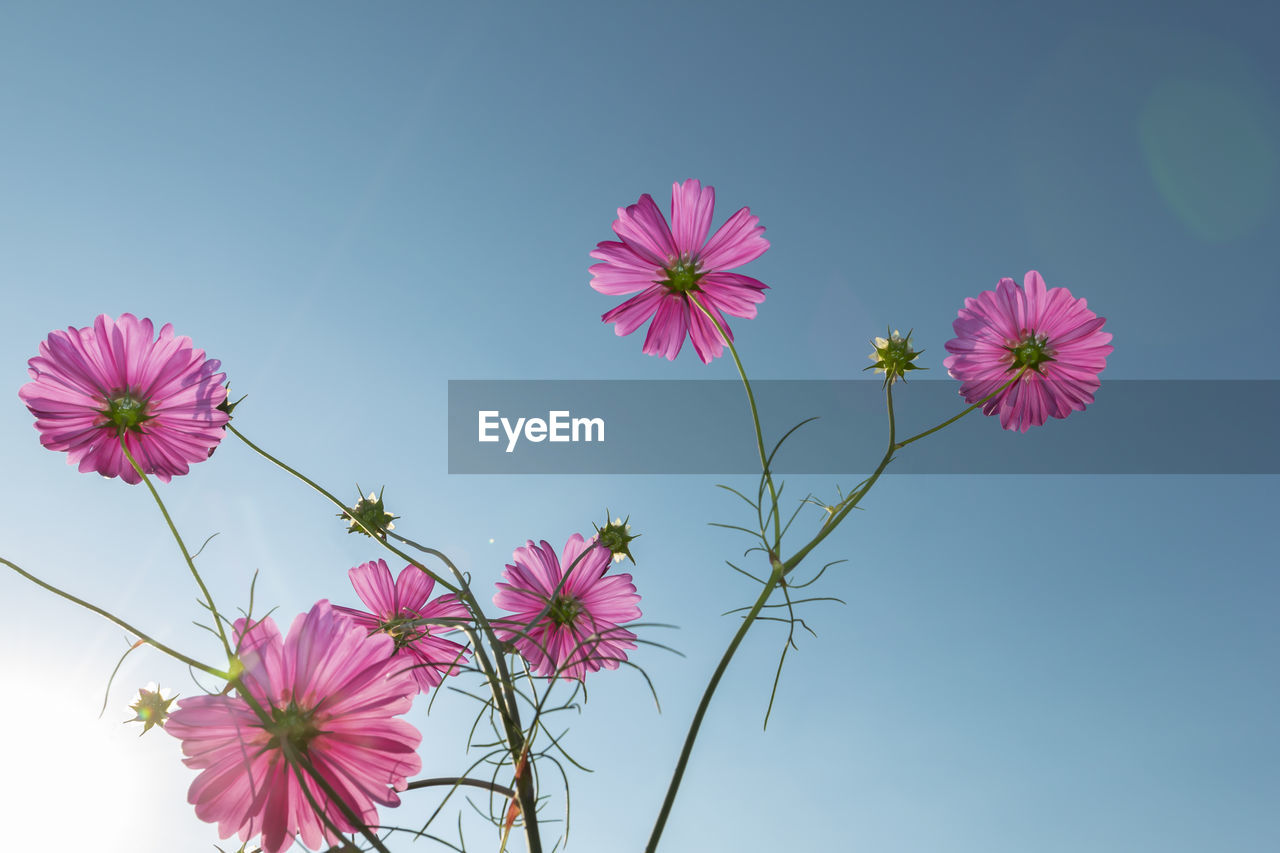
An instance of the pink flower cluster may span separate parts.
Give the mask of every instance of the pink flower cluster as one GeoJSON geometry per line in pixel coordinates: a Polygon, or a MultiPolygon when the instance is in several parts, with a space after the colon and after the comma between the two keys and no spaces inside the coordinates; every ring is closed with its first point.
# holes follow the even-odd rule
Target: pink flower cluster
{"type": "MultiPolygon", "coordinates": [[[[187,795],[199,818],[217,824],[221,838],[257,839],[265,853],[285,851],[297,838],[313,849],[342,842],[341,834],[378,826],[377,806],[396,806],[410,776],[421,770],[420,732],[402,718],[416,697],[462,671],[472,652],[446,636],[477,617],[452,593],[430,598],[436,582],[419,567],[408,565],[394,578],[383,559],[352,567],[348,577],[368,611],[319,602],[296,618],[285,638],[270,618],[234,623],[237,667],[227,692],[183,699],[164,722],[171,699],[144,689],[133,707],[147,728],[159,723],[182,742],[185,764],[199,772],[187,795]]],[[[230,409],[221,365],[165,324],[156,335],[152,321],[124,313],[117,320],[101,314],[90,327],[52,331],[28,366],[31,379],[18,393],[35,417],[41,443],[86,471],[140,483],[139,469],[166,482],[210,456],[223,436],[230,409]]],[[[757,218],[744,206],[710,237],[715,190],[689,179],[672,187],[670,226],[648,193],[618,213],[613,229],[621,241],[601,241],[592,253],[591,286],[603,294],[634,296],[602,316],[622,336],[650,323],[642,351],[674,360],[687,336],[705,364],[719,356],[733,336],[723,315],[754,318],[767,285],[732,270],[759,257],[770,247],[757,218]]],[[[944,364],[966,398],[1009,429],[1025,431],[1090,404],[1112,347],[1102,319],[1064,288],[1048,288],[1039,273],[1031,270],[1020,287],[1007,277],[960,309],[944,364]]],[[[515,548],[492,601],[509,615],[492,621],[497,638],[512,645],[540,678],[576,680],[625,663],[638,638],[627,626],[642,615],[631,574],[609,574],[613,558],[630,557],[628,526],[620,519],[590,539],[574,533],[559,553],[545,540],[515,548]]],[[[901,376],[918,354],[898,334],[878,341],[879,367],[901,376]]],[[[375,527],[391,528],[391,515],[370,495],[375,527]]]]}
{"type": "MultiPolygon", "coordinates": [[[[440,685],[445,676],[457,674],[470,654],[465,647],[439,635],[465,623],[471,616],[453,593],[429,599],[435,582],[416,566],[407,566],[394,581],[385,562],[378,559],[349,570],[356,592],[372,613],[322,602],[296,618],[286,639],[269,617],[253,624],[242,618],[234,624],[238,658],[243,666],[235,695],[206,695],[181,700],[164,729],[182,741],[184,764],[201,771],[187,794],[200,819],[217,824],[220,837],[255,838],[266,853],[288,850],[296,837],[310,848],[341,842],[337,832],[357,831],[348,810],[366,827],[378,827],[377,805],[395,806],[409,776],[421,770],[419,731],[398,717],[408,711],[415,695],[440,685]]],[[[640,616],[629,574],[605,577],[612,553],[575,534],[566,545],[564,571],[583,555],[567,579],[550,545],[520,548],[495,601],[519,614],[518,620],[497,622],[500,637],[513,640],[538,674],[582,679],[588,671],[619,667],[636,636],[617,624],[640,616]]]]}
{"type": "MultiPolygon", "coordinates": [[[[714,189],[692,179],[672,185],[671,226],[648,194],[619,211],[612,228],[621,241],[601,241],[589,255],[601,262],[590,266],[592,288],[611,296],[639,293],[601,317],[622,337],[651,320],[642,352],[676,358],[687,334],[705,364],[723,353],[722,340],[733,341],[723,314],[753,318],[768,286],[755,279],[727,271],[757,258],[770,248],[756,217],[743,207],[707,240],[714,207],[714,189]]],[[[945,345],[950,355],[943,361],[951,376],[963,382],[959,393],[972,404],[983,400],[986,415],[999,414],[1002,428],[1022,431],[1087,407],[1100,383],[1097,375],[1105,368],[1111,334],[1100,331],[1105,322],[1065,288],[1047,288],[1038,271],[1026,273],[1025,288],[1003,278],[995,290],[967,299],[954,325],[957,337],[945,345]]]]}

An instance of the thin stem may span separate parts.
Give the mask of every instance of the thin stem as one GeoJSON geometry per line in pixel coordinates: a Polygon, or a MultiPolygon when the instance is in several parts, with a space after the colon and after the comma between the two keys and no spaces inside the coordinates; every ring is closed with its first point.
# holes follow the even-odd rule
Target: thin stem
{"type": "Polygon", "coordinates": [[[783,573],[788,574],[796,568],[804,558],[846,518],[875,484],[892,460],[896,449],[901,446],[896,441],[896,420],[893,402],[892,383],[886,386],[886,402],[889,424],[889,440],[885,453],[872,475],[867,479],[839,505],[812,540],[794,554],[783,563],[783,573]]]}
{"type": "MultiPolygon", "coordinates": [[[[497,640],[490,629],[489,636],[493,637],[496,666],[489,660],[484,648],[472,631],[464,628],[471,640],[478,659],[488,679],[495,705],[502,719],[514,766],[518,768],[526,746],[512,680],[506,667],[504,656],[497,644],[497,640]]],[[[518,801],[521,813],[525,818],[523,822],[529,853],[541,853],[540,831],[536,817],[537,796],[532,783],[532,773],[517,775],[514,795],[518,801]]]]}
{"type": "MultiPolygon", "coordinates": [[[[774,550],[770,552],[772,572],[762,591],[726,650],[706,689],[696,712],[661,809],[646,849],[647,853],[654,853],[668,818],[694,743],[712,697],[734,654],[774,590],[801,561],[846,518],[875,484],[894,457],[896,450],[945,427],[982,405],[1018,380],[1025,371],[1025,366],[1001,387],[954,417],[923,433],[901,442],[896,441],[896,421],[891,382],[885,385],[889,436],[885,453],[872,475],[835,508],[831,516],[811,541],[784,562],[774,550]]],[[[737,364],[749,397],[765,476],[769,484],[775,515],[775,534],[777,529],[777,500],[764,451],[754,399],[737,355],[720,326],[716,323],[737,364]]],[[[701,306],[697,306],[715,323],[715,319],[701,306]]]]}
{"type": "MultiPolygon", "coordinates": [[[[397,540],[437,559],[444,563],[457,580],[460,586],[465,586],[466,581],[462,573],[450,559],[447,555],[440,551],[431,547],[420,544],[403,536],[388,530],[384,533],[389,537],[397,540]]],[[[409,562],[413,562],[410,558],[409,562]]]]}
{"type": "Polygon", "coordinates": [[[492,782],[464,777],[438,777],[425,779],[415,780],[407,784],[406,791],[438,786],[448,786],[453,788],[468,786],[491,791],[509,799],[515,799],[518,792],[492,782]]]}
{"type": "MultiPolygon", "coordinates": [[[[286,764],[291,767],[298,778],[299,786],[314,812],[334,835],[340,837],[342,833],[316,801],[309,788],[300,775],[304,772],[312,778],[343,815],[345,819],[381,853],[390,853],[371,830],[319,772],[304,753],[296,752],[287,737],[280,737],[279,745],[286,764]]],[[[240,677],[228,678],[228,685],[235,689],[239,698],[246,703],[259,719],[265,730],[270,731],[274,721],[271,715],[250,691],[246,689],[240,677]]]]}
{"type": "Polygon", "coordinates": [[[895,449],[899,449],[946,427],[978,408],[1014,384],[1026,371],[1028,367],[1023,365],[1014,376],[996,390],[954,416],[932,428],[901,442],[896,445],[895,449]]]}
{"type": "MultiPolygon", "coordinates": [[[[511,712],[508,728],[508,741],[512,746],[514,765],[514,781],[517,787],[520,811],[524,818],[527,842],[530,852],[540,851],[540,837],[535,813],[528,809],[536,809],[536,792],[534,788],[530,747],[539,725],[543,702],[550,696],[550,688],[535,708],[528,735],[524,734],[516,704],[513,682],[506,667],[505,657],[486,619],[484,626],[494,641],[495,658],[511,712]]],[[[594,547],[604,547],[594,540],[578,556],[563,573],[540,615],[530,622],[530,628],[544,617],[572,572],[594,547]]],[[[501,849],[505,849],[508,826],[504,830],[501,849]]],[[[504,713],[504,723],[509,721],[504,713]]]]}
{"type": "MultiPolygon", "coordinates": [[[[483,645],[470,627],[460,626],[471,642],[474,651],[489,684],[495,707],[502,719],[514,766],[518,768],[525,745],[513,683],[506,668],[505,660],[491,628],[485,619],[484,626],[492,641],[496,664],[490,661],[483,645]]],[[[523,824],[529,853],[541,853],[540,831],[536,817],[537,799],[530,774],[518,775],[515,780],[517,787],[514,794],[518,801],[520,810],[525,817],[523,824]]]]}
{"type": "MultiPolygon", "coordinates": [[[[235,435],[251,449],[269,461],[296,477],[326,498],[346,514],[349,508],[331,493],[312,480],[256,445],[235,428],[232,424],[228,423],[225,428],[235,435]]],[[[432,571],[416,562],[413,558],[391,545],[376,531],[367,530],[359,520],[352,517],[363,531],[406,562],[415,565],[450,592],[459,593],[459,588],[432,571]]],[[[434,555],[443,558],[439,552],[427,551],[434,555]]]]}
{"type": "MultiPolygon", "coordinates": [[[[506,666],[501,643],[471,590],[465,576],[447,556],[438,550],[425,546],[398,534],[388,531],[387,535],[403,543],[440,559],[453,574],[458,582],[457,593],[481,630],[494,655],[492,662],[485,649],[473,632],[464,628],[470,639],[481,669],[489,681],[496,705],[510,733],[522,731],[513,684],[506,666]]],[[[522,744],[513,743],[512,750],[514,759],[522,744]]]]}
{"type": "Polygon", "coordinates": [[[774,590],[784,577],[785,571],[779,560],[782,536],[777,491],[773,481],[754,394],[742,363],[730,338],[716,318],[695,298],[689,296],[690,300],[713,324],[732,356],[745,390],[750,408],[762,473],[770,494],[771,510],[774,526],[774,541],[769,550],[771,574],[756,602],[746,616],[722,657],[705,690],[690,727],[646,850],[655,852],[671,810],[707,709],[722,677],[739,646],[774,590]]]}
{"type": "Polygon", "coordinates": [[[323,810],[302,778],[302,773],[306,771],[349,823],[353,827],[380,853],[390,853],[370,827],[365,824],[360,816],[343,800],[327,779],[323,777],[304,753],[295,753],[287,738],[281,738],[281,746],[286,762],[292,766],[298,779],[299,785],[314,811],[336,838],[342,838],[342,831],[333,822],[327,813],[323,810]]]}
{"type": "MultiPolygon", "coordinates": [[[[507,736],[514,762],[516,791],[524,828],[528,853],[541,853],[540,831],[536,815],[537,799],[532,772],[520,773],[521,760],[527,753],[528,743],[524,737],[512,679],[506,667],[505,658],[495,634],[486,619],[484,628],[493,645],[498,680],[506,699],[499,706],[507,732],[507,736]]],[[[494,685],[495,700],[498,686],[494,685]]]]}
{"type": "Polygon", "coordinates": [[[714,325],[731,354],[745,389],[751,412],[759,456],[763,473],[769,488],[773,510],[775,534],[771,558],[776,560],[776,552],[780,545],[781,533],[777,502],[777,494],[772,478],[760,423],[757,406],[752,389],[740,359],[731,340],[716,318],[691,295],[690,300],[714,325]]]}
{"type": "Polygon", "coordinates": [[[126,630],[157,649],[186,664],[223,680],[230,679],[229,673],[219,670],[180,653],[163,644],[107,611],[83,600],[52,585],[29,573],[7,559],[0,557],[0,562],[9,567],[27,579],[47,590],[103,617],[126,630]]]}
{"type": "MultiPolygon", "coordinates": [[[[513,757],[517,761],[523,745],[522,731],[514,691],[501,651],[502,647],[460,570],[441,552],[418,544],[388,531],[387,535],[440,559],[456,578],[456,585],[446,580],[394,546],[377,531],[371,531],[353,517],[363,530],[390,551],[425,573],[447,590],[459,596],[472,614],[494,652],[494,661],[490,660],[483,647],[473,635],[472,642],[476,658],[487,678],[508,735],[513,757]]],[[[536,797],[529,774],[517,780],[521,810],[526,816],[524,823],[529,853],[541,853],[541,842],[535,815],[536,797]]],[[[317,483],[259,447],[229,423],[225,427],[255,452],[308,485],[346,513],[348,508],[337,498],[317,483]]]]}
{"type": "Polygon", "coordinates": [[[210,592],[202,579],[186,546],[157,490],[130,452],[122,435],[120,439],[121,448],[125,456],[149,491],[160,510],[168,527],[178,546],[204,598],[211,615],[229,661],[233,654],[222,623],[210,592]]]}
{"type": "Polygon", "coordinates": [[[683,746],[665,798],[646,847],[646,853],[653,853],[656,849],[673,805],[695,741],[711,701],[720,681],[730,662],[754,621],[783,577],[780,567],[775,566],[770,578],[725,651],[705,690],[695,714],[683,746]]]}

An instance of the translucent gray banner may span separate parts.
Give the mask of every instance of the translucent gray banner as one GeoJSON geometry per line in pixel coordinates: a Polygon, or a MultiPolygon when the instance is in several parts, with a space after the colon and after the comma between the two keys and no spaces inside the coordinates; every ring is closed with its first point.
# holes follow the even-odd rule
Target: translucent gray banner
{"type": "MultiPolygon", "coordinates": [[[[745,393],[737,381],[560,380],[550,381],[450,380],[448,390],[448,461],[450,474],[758,474],[759,461],[745,393]]],[[[1001,430],[997,418],[974,412],[954,424],[899,451],[888,474],[1280,474],[1276,424],[1280,422],[1280,380],[1105,380],[1088,409],[1023,433],[1001,430]]],[[[780,474],[869,474],[878,464],[889,436],[881,381],[770,380],[753,383],[768,448],[804,418],[819,418],[795,431],[775,457],[773,469],[780,474]]],[[[927,430],[966,408],[954,380],[916,380],[894,386],[898,440],[927,430]]]]}

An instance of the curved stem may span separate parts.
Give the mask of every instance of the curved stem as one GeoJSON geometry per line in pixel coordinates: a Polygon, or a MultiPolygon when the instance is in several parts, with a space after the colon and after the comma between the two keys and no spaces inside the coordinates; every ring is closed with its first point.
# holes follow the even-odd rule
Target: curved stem
{"type": "MultiPolygon", "coordinates": [[[[478,663],[489,684],[495,706],[502,718],[514,766],[519,769],[522,758],[526,753],[526,745],[513,681],[507,668],[502,644],[473,594],[463,574],[444,554],[421,545],[400,535],[388,532],[389,536],[441,559],[454,575],[459,585],[458,594],[484,635],[486,641],[493,653],[492,661],[474,632],[465,627],[478,663]]],[[[537,795],[533,785],[532,773],[523,773],[516,776],[516,794],[524,820],[523,824],[529,853],[541,853],[540,832],[536,816],[537,795]]]]}
{"type": "MultiPolygon", "coordinates": [[[[894,457],[896,451],[917,440],[942,429],[982,405],[1018,380],[1025,371],[1025,366],[1003,385],[959,414],[927,431],[901,442],[896,440],[896,420],[891,382],[885,386],[889,434],[886,450],[879,464],[871,476],[842,502],[811,541],[785,561],[780,561],[776,552],[771,552],[772,572],[762,591],[726,650],[704,692],[684,744],[665,799],[646,848],[646,853],[654,853],[668,818],[694,743],[712,697],[734,654],[774,590],[801,561],[846,518],[875,484],[894,457]]],[[[754,399],[744,373],[743,379],[749,397],[765,476],[769,483],[776,521],[777,499],[767,465],[754,399]]],[[[742,369],[731,344],[728,345],[742,374],[742,369]]],[[[698,305],[714,323],[714,318],[698,305]]]]}
{"type": "Polygon", "coordinates": [[[896,419],[893,402],[892,383],[885,386],[889,426],[889,440],[886,450],[873,474],[863,482],[861,486],[841,503],[812,540],[800,549],[783,563],[784,574],[788,574],[798,566],[802,560],[846,518],[875,484],[894,457],[894,452],[903,445],[896,442],[896,419]]]}
{"type": "Polygon", "coordinates": [[[769,490],[774,528],[774,540],[769,552],[771,574],[760,595],[746,616],[724,653],[706,688],[693,718],[646,849],[650,853],[656,849],[675,800],[694,745],[713,696],[730,662],[774,590],[783,579],[786,570],[779,560],[781,541],[780,517],[777,494],[766,453],[756,400],[741,361],[731,340],[719,322],[697,299],[690,295],[689,299],[714,325],[732,356],[738,371],[748,399],[763,476],[769,490]]]}
{"type": "MultiPolygon", "coordinates": [[[[333,787],[314,766],[305,753],[297,752],[287,737],[279,739],[279,747],[286,763],[294,772],[298,779],[299,786],[314,812],[334,836],[341,837],[343,831],[334,824],[326,812],[319,804],[301,777],[304,772],[313,779],[331,802],[335,805],[352,827],[366,838],[374,848],[382,853],[390,853],[373,832],[338,794],[333,787]]],[[[273,721],[272,716],[244,685],[239,676],[228,678],[228,685],[236,690],[238,697],[245,702],[260,720],[265,730],[269,731],[273,721]]]]}
{"type": "MultiPolygon", "coordinates": [[[[425,573],[447,590],[459,596],[472,614],[494,653],[494,659],[490,660],[483,647],[473,635],[472,642],[477,661],[489,681],[497,707],[506,727],[514,761],[518,759],[523,747],[523,739],[514,689],[501,652],[501,646],[462,572],[443,553],[387,531],[385,536],[369,530],[355,518],[364,531],[388,550],[425,573]],[[388,542],[387,535],[441,560],[456,578],[456,586],[388,542]]],[[[517,780],[521,811],[527,816],[524,823],[529,853],[541,853],[541,844],[535,812],[536,796],[529,773],[517,780]]],[[[228,422],[226,428],[255,452],[308,485],[346,513],[348,508],[331,493],[312,480],[256,445],[228,422]]]]}
{"type": "Polygon", "coordinates": [[[415,780],[407,784],[406,791],[438,786],[448,786],[453,788],[468,786],[491,791],[509,799],[515,799],[517,795],[516,791],[488,781],[462,777],[438,777],[425,779],[415,780]]]}
{"type": "Polygon", "coordinates": [[[280,743],[286,762],[291,765],[298,779],[299,785],[312,808],[336,839],[342,837],[342,830],[335,825],[325,810],[323,810],[302,778],[304,772],[308,774],[343,815],[350,825],[356,829],[379,853],[390,853],[370,827],[365,824],[362,819],[349,804],[344,801],[330,783],[314,766],[308,757],[303,753],[296,753],[286,737],[280,743]]]}
{"type": "Polygon", "coordinates": [[[653,853],[656,849],[673,805],[695,741],[712,698],[724,673],[742,641],[774,590],[781,581],[783,576],[779,568],[775,567],[768,582],[740,626],[723,655],[706,688],[696,711],[685,740],[665,798],[646,847],[646,853],[653,853]]]}
{"type": "Polygon", "coordinates": [[[713,315],[690,294],[689,299],[713,324],[731,354],[738,371],[746,393],[750,407],[762,472],[766,480],[770,494],[773,513],[775,533],[772,558],[776,560],[776,550],[780,548],[781,532],[777,501],[777,494],[772,478],[760,423],[756,401],[750,384],[740,359],[732,342],[724,329],[713,315]]]}
{"type": "Polygon", "coordinates": [[[997,389],[954,416],[932,428],[896,444],[895,449],[899,449],[907,445],[942,429],[957,421],[984,404],[1011,386],[1029,369],[1025,365],[1010,379],[997,389]]]}
{"type": "Polygon", "coordinates": [[[232,651],[220,617],[210,593],[199,573],[190,554],[165,505],[151,481],[130,452],[122,435],[119,442],[123,453],[149,491],[160,510],[169,529],[176,542],[191,573],[204,597],[206,605],[210,612],[228,660],[232,658],[232,651]]]}
{"type": "Polygon", "coordinates": [[[157,649],[186,664],[223,680],[230,678],[230,674],[216,669],[178,652],[161,643],[107,611],[83,600],[52,585],[29,573],[7,559],[0,557],[0,562],[9,567],[27,579],[41,587],[57,595],[97,614],[135,635],[157,649]]]}
{"type": "MultiPolygon", "coordinates": [[[[229,422],[225,427],[250,448],[261,456],[302,481],[347,514],[348,507],[334,495],[306,476],[253,443],[229,422]]],[[[353,518],[363,531],[406,562],[415,565],[450,592],[459,593],[459,588],[426,567],[418,563],[411,557],[388,543],[385,538],[376,531],[369,530],[357,519],[353,518]]],[[[457,573],[457,571],[442,554],[433,550],[422,549],[442,559],[457,573]]]]}
{"type": "Polygon", "coordinates": [[[886,399],[889,416],[889,442],[881,463],[860,489],[846,500],[845,505],[828,523],[811,542],[785,562],[779,562],[775,556],[771,574],[761,593],[731,641],[707,686],[688,733],[665,799],[646,848],[647,853],[652,853],[656,850],[674,801],[695,740],[712,697],[734,654],[771,595],[787,574],[797,566],[807,553],[846,517],[876,481],[892,459],[895,443],[896,424],[893,407],[891,386],[886,386],[886,399]]]}

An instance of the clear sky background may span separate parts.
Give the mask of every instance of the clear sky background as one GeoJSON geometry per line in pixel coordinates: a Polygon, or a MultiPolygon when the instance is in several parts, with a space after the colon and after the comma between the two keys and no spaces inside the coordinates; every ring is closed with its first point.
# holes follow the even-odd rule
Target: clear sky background
{"type": "MultiPolygon", "coordinates": [[[[787,4],[649,4],[122,5],[10,3],[0,13],[0,375],[8,403],[0,406],[0,554],[213,662],[217,645],[196,628],[195,590],[145,491],[78,472],[41,446],[16,392],[48,331],[127,311],[173,325],[222,362],[241,404],[236,426],[342,495],[382,486],[404,532],[449,554],[485,589],[526,538],[562,543],[612,511],[631,515],[645,619],[681,627],[646,634],[686,653],[637,652],[663,700],[659,715],[635,672],[598,674],[566,743],[593,774],[572,771],[569,851],[639,850],[648,834],[698,695],[754,587],[726,567],[749,543],[707,521],[744,522],[741,503],[703,476],[448,476],[445,385],[449,379],[733,379],[732,362],[653,359],[598,319],[619,301],[588,288],[588,251],[611,234],[615,210],[649,191],[665,209],[672,182],[695,176],[717,188],[717,225],[743,204],[760,216],[773,248],[745,271],[772,286],[756,320],[733,323],[747,368],[758,379],[845,378],[861,375],[871,335],[912,327],[935,379],[962,300],[1033,267],[1107,317],[1115,343],[1096,406],[1107,405],[1107,379],[1280,378],[1274,362],[1280,228],[1280,65],[1276,14],[1260,2],[787,4]]],[[[760,731],[782,633],[762,625],[741,652],[717,697],[663,842],[667,851],[851,850],[860,853],[1192,852],[1280,850],[1280,632],[1275,477],[887,476],[814,561],[846,559],[814,589],[848,603],[812,605],[804,617],[817,632],[789,657],[769,731],[760,731]]],[[[195,694],[185,670],[152,651],[129,657],[98,720],[106,679],[126,644],[122,631],[12,575],[0,576],[3,837],[12,849],[134,851],[213,850],[217,829],[194,818],[176,740],[120,724],[136,689],[152,679],[195,694]]],[[[231,440],[162,492],[190,543],[219,532],[199,560],[220,606],[233,613],[259,570],[258,601],[288,621],[321,597],[356,605],[345,571],[381,553],[343,530],[329,505],[231,440]]],[[[448,692],[410,715],[424,733],[424,775],[461,773],[470,700],[448,692]]],[[[787,494],[831,497],[857,477],[791,478],[787,494]]],[[[411,825],[435,808],[433,794],[413,791],[388,819],[411,825]]],[[[470,850],[496,849],[493,832],[469,816],[462,822],[470,850]]],[[[744,408],[725,412],[724,441],[751,441],[744,408]]],[[[558,782],[549,774],[550,816],[564,808],[558,782]]]]}

